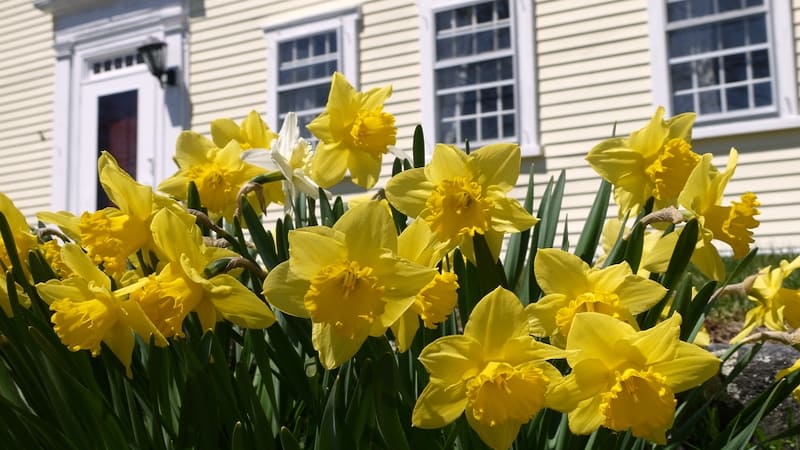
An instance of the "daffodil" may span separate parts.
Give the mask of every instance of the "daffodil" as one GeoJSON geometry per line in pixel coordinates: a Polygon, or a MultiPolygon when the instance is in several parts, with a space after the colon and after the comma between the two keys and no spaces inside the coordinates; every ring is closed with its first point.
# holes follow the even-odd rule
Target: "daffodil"
{"type": "Polygon", "coordinates": [[[137,302],[125,299],[125,292],[121,290],[112,291],[111,281],[76,244],[68,243],[62,247],[62,260],[76,276],[61,281],[53,280],[35,285],[38,293],[48,304],[53,313],[51,320],[54,325],[54,330],[64,344],[72,351],[89,350],[93,356],[97,356],[101,350],[101,342],[104,342],[125,367],[127,375],[131,376],[130,367],[135,340],[134,334],[146,341],[154,340],[157,345],[167,345],[166,340],[144,313],[137,302]]]}
{"type": "Polygon", "coordinates": [[[684,216],[697,218],[700,228],[697,245],[691,260],[706,276],[718,281],[724,278],[725,270],[718,252],[712,243],[714,239],[722,241],[730,245],[737,259],[745,256],[749,250],[749,244],[753,242],[751,230],[757,227],[760,223],[753,217],[759,214],[758,206],[760,206],[755,194],[747,192],[742,195],[739,202],[731,202],[731,206],[722,206],[721,203],[726,185],[733,175],[738,159],[738,152],[732,147],[725,172],[720,172],[711,164],[712,154],[704,154],[698,164],[688,178],[685,187],[680,193],[679,200],[680,205],[689,211],[684,216]]]}
{"type": "MultiPolygon", "coordinates": [[[[191,131],[185,131],[178,137],[175,160],[180,170],[161,183],[157,189],[184,201],[187,197],[189,181],[195,183],[201,202],[208,210],[212,218],[224,217],[232,221],[240,188],[253,178],[263,173],[262,169],[241,160],[242,149],[239,141],[232,139],[222,148],[217,148],[211,141],[199,134],[191,131]]],[[[280,195],[280,184],[276,184],[280,195]]]]}
{"type": "Polygon", "coordinates": [[[749,300],[756,304],[747,311],[742,331],[729,341],[735,344],[746,337],[757,327],[764,326],[771,330],[780,331],[787,331],[786,323],[793,329],[800,328],[800,290],[783,288],[784,281],[796,270],[800,267],[800,256],[791,261],[782,260],[778,267],[773,268],[768,266],[760,270],[747,291],[749,300]]]}
{"type": "MultiPolygon", "coordinates": [[[[5,273],[0,273],[0,308],[7,317],[14,317],[13,310],[11,306],[10,294],[8,290],[8,281],[5,273]]],[[[20,305],[25,308],[29,308],[31,304],[30,299],[26,292],[18,284],[14,283],[12,284],[15,290],[14,292],[20,305]]]]}
{"type": "MultiPolygon", "coordinates": [[[[396,344],[399,351],[404,352],[409,348],[419,327],[419,321],[422,320],[426,328],[435,329],[453,310],[457,301],[458,278],[455,273],[447,271],[443,266],[442,272],[437,274],[416,296],[414,301],[397,322],[391,327],[396,339],[396,344]]],[[[434,268],[443,258],[442,245],[436,240],[426,222],[422,220],[415,220],[404,230],[398,238],[398,255],[414,262],[434,268]]]]}
{"type": "Polygon", "coordinates": [[[538,222],[517,201],[506,196],[515,185],[519,175],[521,158],[519,146],[512,144],[495,144],[486,146],[468,155],[455,147],[437,143],[430,164],[425,167],[405,171],[391,178],[386,184],[386,195],[391,204],[403,213],[426,221],[438,240],[444,243],[448,251],[458,246],[467,257],[474,261],[473,238],[476,234],[484,236],[494,257],[498,257],[504,233],[525,231],[538,222]]]}
{"type": "Polygon", "coordinates": [[[223,148],[232,140],[237,141],[243,150],[254,149],[269,149],[272,143],[277,136],[274,132],[272,132],[257,112],[253,109],[242,122],[241,125],[237,125],[234,121],[228,118],[218,119],[212,121],[210,127],[213,143],[219,148],[223,148]]]}
{"type": "Polygon", "coordinates": [[[530,330],[522,304],[512,292],[499,287],[482,299],[474,308],[464,329],[464,334],[441,337],[424,348],[418,358],[430,375],[430,381],[418,398],[412,414],[412,425],[426,429],[441,428],[453,422],[465,413],[469,424],[489,447],[498,450],[508,449],[516,437],[521,426],[531,420],[542,408],[554,406],[550,396],[552,386],[561,381],[561,373],[545,360],[565,357],[565,352],[537,341],[530,336],[530,330]]]}
{"type": "MultiPolygon", "coordinates": [[[[31,231],[25,217],[14,204],[13,201],[4,194],[0,193],[0,211],[4,216],[13,236],[16,249],[21,261],[27,261],[28,252],[35,247],[38,243],[37,237],[31,231]]],[[[4,272],[10,270],[12,266],[4,240],[0,239],[0,266],[4,272]]],[[[21,267],[20,269],[27,273],[27,267],[21,267]]]]}
{"type": "Polygon", "coordinates": [[[664,107],[659,107],[649,123],[626,138],[611,138],[602,142],[590,150],[586,158],[592,168],[615,187],[614,195],[621,217],[628,211],[634,216],[651,196],[655,198],[655,210],[674,204],[690,173],[699,160],[699,156],[691,150],[691,131],[695,118],[695,113],[685,113],[663,121],[664,107]]]}
{"type": "MultiPolygon", "coordinates": [[[[642,253],[639,269],[636,274],[644,278],[649,277],[651,273],[661,273],[665,272],[672,257],[674,249],[677,243],[679,233],[672,232],[665,235],[662,230],[653,230],[647,229],[644,234],[642,253]]],[[[602,248],[605,253],[597,259],[595,265],[601,265],[605,260],[617,240],[622,227],[622,221],[616,218],[610,218],[606,220],[603,230],[600,243],[602,248]]],[[[631,229],[627,228],[622,232],[629,233],[631,229]]]]}
{"type": "Polygon", "coordinates": [[[397,236],[388,206],[385,202],[374,201],[348,210],[331,228],[316,226],[294,230],[289,232],[290,255],[289,260],[280,264],[269,273],[264,284],[264,293],[270,303],[287,314],[310,318],[313,324],[312,341],[323,366],[329,369],[337,367],[352,357],[368,336],[380,336],[409,308],[422,288],[434,278],[436,270],[397,257],[397,236]]]}
{"type": "MultiPolygon", "coordinates": [[[[176,212],[185,223],[194,223],[194,217],[187,213],[173,200],[153,192],[152,188],[137,182],[119,166],[116,160],[108,152],[102,152],[98,160],[98,171],[101,185],[108,197],[116,207],[107,207],[95,212],[85,212],[79,216],[66,212],[40,212],[37,217],[44,222],[57,225],[71,238],[84,247],[95,264],[102,265],[104,271],[116,278],[120,277],[128,268],[130,256],[141,250],[144,258],[155,251],[150,230],[150,222],[157,211],[166,208],[176,212]]],[[[51,256],[52,261],[58,259],[51,256]]]]}
{"type": "Polygon", "coordinates": [[[588,311],[605,314],[627,323],[631,326],[636,327],[635,315],[647,310],[663,298],[668,290],[656,282],[633,274],[627,261],[600,269],[592,268],[578,257],[558,249],[539,249],[534,262],[534,270],[537,282],[545,295],[537,302],[530,305],[526,308],[530,318],[533,334],[539,336],[550,336],[554,344],[562,346],[572,327],[576,314],[588,311]]]}
{"type": "Polygon", "coordinates": [[[391,86],[373,89],[366,92],[357,92],[341,73],[334,72],[331,87],[325,111],[308,124],[307,128],[319,140],[311,164],[311,176],[321,187],[328,188],[341,181],[348,169],[354,183],[368,190],[376,184],[381,170],[382,157],[396,141],[395,117],[383,110],[384,103],[391,94],[391,86]]]}
{"type": "Polygon", "coordinates": [[[699,385],[717,373],[721,362],[718,358],[697,346],[679,340],[681,317],[677,314],[650,329],[638,332],[629,325],[606,315],[592,312],[585,312],[576,315],[566,343],[567,361],[573,371],[553,390],[551,399],[554,409],[568,413],[569,429],[576,434],[590,434],[601,426],[617,431],[630,431],[633,435],[661,444],[666,444],[666,431],[672,427],[677,403],[675,394],[699,385]]]}
{"type": "Polygon", "coordinates": [[[198,228],[194,225],[188,226],[172,211],[162,209],[153,219],[151,226],[156,244],[166,256],[166,264],[158,274],[144,278],[138,283],[127,288],[131,299],[139,304],[163,334],[169,337],[183,335],[181,330],[183,319],[193,311],[197,312],[202,327],[206,330],[213,328],[219,316],[245,328],[266,328],[276,321],[274,315],[268,306],[235,278],[227,274],[217,274],[207,279],[204,275],[204,269],[212,262],[222,258],[230,258],[238,255],[228,250],[204,245],[198,228]]]}
{"type": "Polygon", "coordinates": [[[290,199],[284,202],[286,210],[290,210],[297,190],[312,198],[319,198],[318,185],[309,178],[310,166],[310,156],[311,144],[300,136],[297,121],[297,115],[293,112],[289,112],[285,118],[278,137],[272,140],[269,152],[259,149],[243,151],[242,160],[270,171],[279,170],[285,179],[282,183],[285,198],[290,199]]]}
{"type": "MultiPolygon", "coordinates": [[[[775,379],[779,380],[800,369],[800,358],[793,363],[793,365],[785,369],[783,369],[776,374],[775,379]]],[[[792,395],[796,402],[800,402],[800,386],[792,390],[792,395]]]]}

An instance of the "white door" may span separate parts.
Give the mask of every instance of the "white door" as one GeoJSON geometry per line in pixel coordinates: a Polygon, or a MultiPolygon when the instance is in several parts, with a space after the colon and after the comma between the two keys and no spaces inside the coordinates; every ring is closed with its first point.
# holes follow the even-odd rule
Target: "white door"
{"type": "Polygon", "coordinates": [[[80,95],[79,146],[77,165],[73,172],[77,177],[78,195],[78,211],[91,211],[107,206],[107,199],[99,186],[97,170],[97,159],[101,151],[106,150],[116,157],[121,166],[130,172],[140,183],[150,185],[154,184],[154,165],[157,125],[156,95],[163,94],[156,78],[149,73],[143,64],[106,74],[101,77],[87,79],[82,83],[80,95]]]}

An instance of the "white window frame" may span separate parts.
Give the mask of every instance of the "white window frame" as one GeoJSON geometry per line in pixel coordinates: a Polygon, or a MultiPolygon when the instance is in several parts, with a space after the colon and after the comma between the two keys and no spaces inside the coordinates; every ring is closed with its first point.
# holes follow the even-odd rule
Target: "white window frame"
{"type": "Polygon", "coordinates": [[[147,72],[146,65],[138,65],[100,74],[92,74],[92,62],[127,53],[153,39],[167,43],[166,66],[177,70],[177,85],[161,87],[152,75],[154,111],[139,111],[139,115],[150,114],[154,117],[152,137],[140,144],[152,146],[138,166],[145,169],[146,173],[137,174],[142,181],[155,187],[159,181],[169,177],[177,168],[173,162],[174,146],[180,132],[189,126],[188,83],[188,14],[184,0],[166,0],[157,6],[144,8],[137,2],[109,3],[102,0],[86,0],[79,2],[68,0],[34,0],[35,6],[53,15],[54,26],[55,72],[53,137],[53,168],[51,209],[80,213],[85,210],[94,210],[96,205],[97,167],[97,149],[81,145],[87,131],[80,123],[81,115],[86,116],[89,107],[81,104],[84,88],[99,80],[119,80],[118,93],[127,90],[125,74],[147,72]],[[104,8],[112,8],[105,14],[104,8]]]}
{"type": "Polygon", "coordinates": [[[298,18],[284,19],[279,18],[262,27],[266,41],[267,76],[266,89],[266,123],[275,130],[279,129],[278,108],[279,44],[286,41],[298,39],[328,31],[337,31],[337,44],[339,56],[339,70],[355,88],[359,89],[358,29],[361,16],[360,5],[335,5],[338,6],[298,18]]]}
{"type": "MultiPolygon", "coordinates": [[[[701,119],[696,122],[692,133],[693,138],[700,139],[772,131],[800,127],[800,116],[798,112],[797,83],[795,71],[794,38],[792,23],[792,11],[790,0],[764,0],[767,11],[768,32],[770,32],[772,68],[774,75],[774,99],[776,112],[766,117],[755,118],[739,113],[732,113],[729,120],[704,123],[701,119]]],[[[665,0],[648,1],[649,30],[651,53],[653,103],[658,106],[664,106],[668,115],[673,115],[669,71],[667,44],[667,17],[665,0]]]]}
{"type": "MultiPolygon", "coordinates": [[[[513,21],[511,38],[516,49],[514,55],[515,103],[517,119],[517,134],[523,157],[542,156],[539,140],[537,109],[537,87],[534,37],[535,19],[533,0],[508,0],[510,12],[513,21]]],[[[436,46],[435,13],[483,2],[487,0],[418,0],[420,15],[420,42],[421,112],[427,152],[432,152],[438,133],[435,84],[435,50],[436,46]]]]}

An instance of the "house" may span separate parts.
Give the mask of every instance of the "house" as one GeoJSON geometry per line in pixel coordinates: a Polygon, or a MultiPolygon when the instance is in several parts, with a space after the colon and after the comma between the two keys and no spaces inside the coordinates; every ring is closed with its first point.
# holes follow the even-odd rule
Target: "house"
{"type": "MultiPolygon", "coordinates": [[[[0,187],[30,218],[41,209],[80,211],[97,207],[96,156],[99,145],[130,149],[117,154],[141,182],[154,184],[176,170],[171,160],[176,134],[187,128],[208,134],[210,121],[221,116],[241,120],[252,108],[260,112],[274,130],[285,111],[296,110],[305,124],[324,107],[331,71],[339,70],[361,89],[391,84],[395,89],[385,108],[397,116],[398,147],[409,148],[414,126],[424,124],[427,143],[472,141],[474,147],[498,140],[513,140],[522,144],[524,171],[533,171],[539,195],[548,179],[565,169],[567,182],[563,213],[569,216],[571,232],[578,233],[600,181],[583,159],[589,149],[613,132],[623,136],[642,126],[660,104],[671,114],[689,110],[698,112],[693,149],[720,155],[714,162],[721,167],[731,145],[740,149],[740,164],[727,192],[731,199],[754,190],[762,203],[757,243],[762,249],[800,249],[797,206],[800,195],[800,117],[798,107],[800,0],[669,0],[663,1],[499,0],[6,0],[0,26],[5,35],[0,48],[10,63],[0,70],[0,187]],[[175,85],[152,77],[136,48],[150,42],[165,42],[166,66],[174,70],[175,85]]],[[[528,180],[523,175],[514,194],[522,198],[528,180]]]]}

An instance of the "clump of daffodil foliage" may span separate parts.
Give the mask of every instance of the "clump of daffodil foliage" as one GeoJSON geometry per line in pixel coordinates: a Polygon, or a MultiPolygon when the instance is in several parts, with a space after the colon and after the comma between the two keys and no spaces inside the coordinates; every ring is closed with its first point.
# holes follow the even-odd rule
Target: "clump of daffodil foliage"
{"type": "Polygon", "coordinates": [[[98,159],[99,184],[112,204],[95,211],[39,213],[35,229],[7,197],[0,193],[0,411],[2,448],[115,449],[424,449],[743,448],[763,446],[798,433],[796,426],[777,437],[758,432],[759,421],[792,393],[799,399],[800,362],[779,372],[764,393],[730,413],[725,390],[767,340],[800,347],[800,292],[783,287],[784,280],[800,266],[800,258],[762,269],[738,284],[730,284],[752,258],[759,202],[752,192],[726,203],[725,190],[738,162],[733,148],[723,171],[692,145],[693,113],[666,119],[661,107],[644,127],[625,137],[611,137],[588,150],[587,160],[600,176],[597,197],[585,223],[566,223],[559,212],[566,179],[551,180],[535,205],[532,177],[522,202],[512,194],[520,182],[521,153],[517,143],[495,143],[470,151],[441,142],[426,150],[419,126],[410,151],[398,148],[394,116],[385,106],[391,86],[358,92],[336,72],[325,111],[307,126],[314,140],[302,139],[296,114],[289,112],[276,135],[254,110],[240,123],[227,118],[212,121],[209,136],[185,130],[176,141],[177,171],[154,189],[134,181],[106,151],[98,159]],[[730,348],[711,353],[703,322],[715,299],[729,291],[743,292],[754,304],[730,348]],[[369,193],[346,201],[332,193],[346,177],[369,193]],[[717,245],[742,262],[727,274],[717,245]],[[391,178],[380,181],[387,153],[395,157],[391,178]],[[690,264],[712,281],[694,287],[690,264]],[[269,203],[284,204],[282,217],[266,217],[269,203]],[[748,354],[720,367],[745,344],[748,354]],[[581,230],[578,243],[567,242],[568,230],[581,230]],[[617,213],[607,218],[612,191],[617,213]]]}

